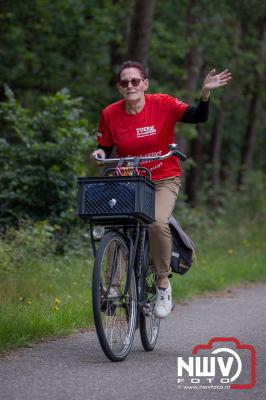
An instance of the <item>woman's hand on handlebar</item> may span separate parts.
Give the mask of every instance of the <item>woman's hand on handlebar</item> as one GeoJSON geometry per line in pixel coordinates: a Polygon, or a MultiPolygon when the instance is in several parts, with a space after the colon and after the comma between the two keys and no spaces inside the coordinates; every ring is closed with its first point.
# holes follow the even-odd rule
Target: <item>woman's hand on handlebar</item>
{"type": "Polygon", "coordinates": [[[95,150],[91,153],[90,158],[93,161],[98,165],[102,165],[100,164],[102,163],[96,160],[96,155],[98,159],[99,158],[104,159],[106,158],[106,154],[105,154],[104,150],[100,149],[96,149],[98,150],[95,150]]]}

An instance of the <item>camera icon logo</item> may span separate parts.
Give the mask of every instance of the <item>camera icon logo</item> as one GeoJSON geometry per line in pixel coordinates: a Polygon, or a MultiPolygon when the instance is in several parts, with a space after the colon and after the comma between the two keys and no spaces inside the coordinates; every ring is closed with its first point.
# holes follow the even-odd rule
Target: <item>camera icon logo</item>
{"type": "Polygon", "coordinates": [[[194,389],[198,388],[205,389],[249,389],[255,386],[256,380],[256,352],[254,346],[249,344],[241,344],[239,340],[233,337],[223,338],[225,337],[215,337],[209,340],[207,344],[200,344],[195,346],[192,351],[193,356],[189,357],[187,362],[183,357],[177,357],[177,378],[178,388],[185,388],[194,389]]]}

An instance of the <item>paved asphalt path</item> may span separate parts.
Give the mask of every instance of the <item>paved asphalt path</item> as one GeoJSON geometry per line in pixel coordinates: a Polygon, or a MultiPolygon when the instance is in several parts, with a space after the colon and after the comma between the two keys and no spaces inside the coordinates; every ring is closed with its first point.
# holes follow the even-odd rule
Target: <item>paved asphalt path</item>
{"type": "Polygon", "coordinates": [[[206,298],[199,298],[183,305],[177,305],[169,318],[162,322],[160,335],[155,351],[146,353],[142,350],[138,331],[130,354],[124,362],[112,363],[102,354],[95,332],[79,333],[69,337],[34,345],[30,348],[21,349],[0,358],[0,400],[101,400],[170,399],[228,400],[232,399],[249,400],[266,400],[266,284],[247,288],[235,289],[228,293],[223,293],[206,298]],[[235,390],[178,389],[176,384],[177,368],[177,356],[191,357],[191,350],[197,344],[207,343],[213,337],[236,337],[242,343],[249,343],[255,345],[257,356],[257,383],[253,389],[235,390]]]}

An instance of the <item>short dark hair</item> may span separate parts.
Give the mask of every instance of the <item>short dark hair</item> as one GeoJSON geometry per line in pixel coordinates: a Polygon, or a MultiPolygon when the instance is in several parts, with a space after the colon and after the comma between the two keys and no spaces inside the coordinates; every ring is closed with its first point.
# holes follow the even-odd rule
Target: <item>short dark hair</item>
{"type": "Polygon", "coordinates": [[[126,61],[121,64],[118,70],[117,77],[117,81],[119,82],[120,80],[122,71],[127,68],[137,68],[140,72],[143,79],[148,79],[149,77],[149,70],[141,63],[137,61],[132,61],[128,60],[130,61],[126,61]]]}

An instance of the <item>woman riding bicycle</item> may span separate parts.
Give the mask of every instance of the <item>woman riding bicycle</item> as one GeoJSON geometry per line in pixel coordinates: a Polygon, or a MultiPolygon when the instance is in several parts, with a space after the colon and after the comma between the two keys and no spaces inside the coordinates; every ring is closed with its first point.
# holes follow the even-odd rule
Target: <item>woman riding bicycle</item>
{"type": "MultiPolygon", "coordinates": [[[[232,77],[227,69],[217,75],[213,69],[207,76],[204,81],[198,106],[194,107],[166,94],[145,94],[149,86],[148,71],[140,62],[128,61],[122,64],[119,70],[117,78],[117,87],[123,99],[108,106],[102,111],[98,132],[98,148],[90,155],[93,160],[97,154],[104,158],[109,157],[114,146],[119,157],[160,155],[168,151],[168,144],[174,142],[174,127],[177,122],[193,123],[206,122],[208,118],[210,91],[216,88],[227,85],[232,77]]],[[[171,257],[172,239],[168,221],[174,207],[181,183],[181,171],[178,159],[174,157],[161,161],[152,161],[140,164],[152,172],[152,179],[156,186],[155,199],[155,222],[148,225],[151,255],[156,271],[157,281],[155,311],[156,318],[164,318],[168,316],[172,308],[171,286],[168,278],[171,257]]]]}

